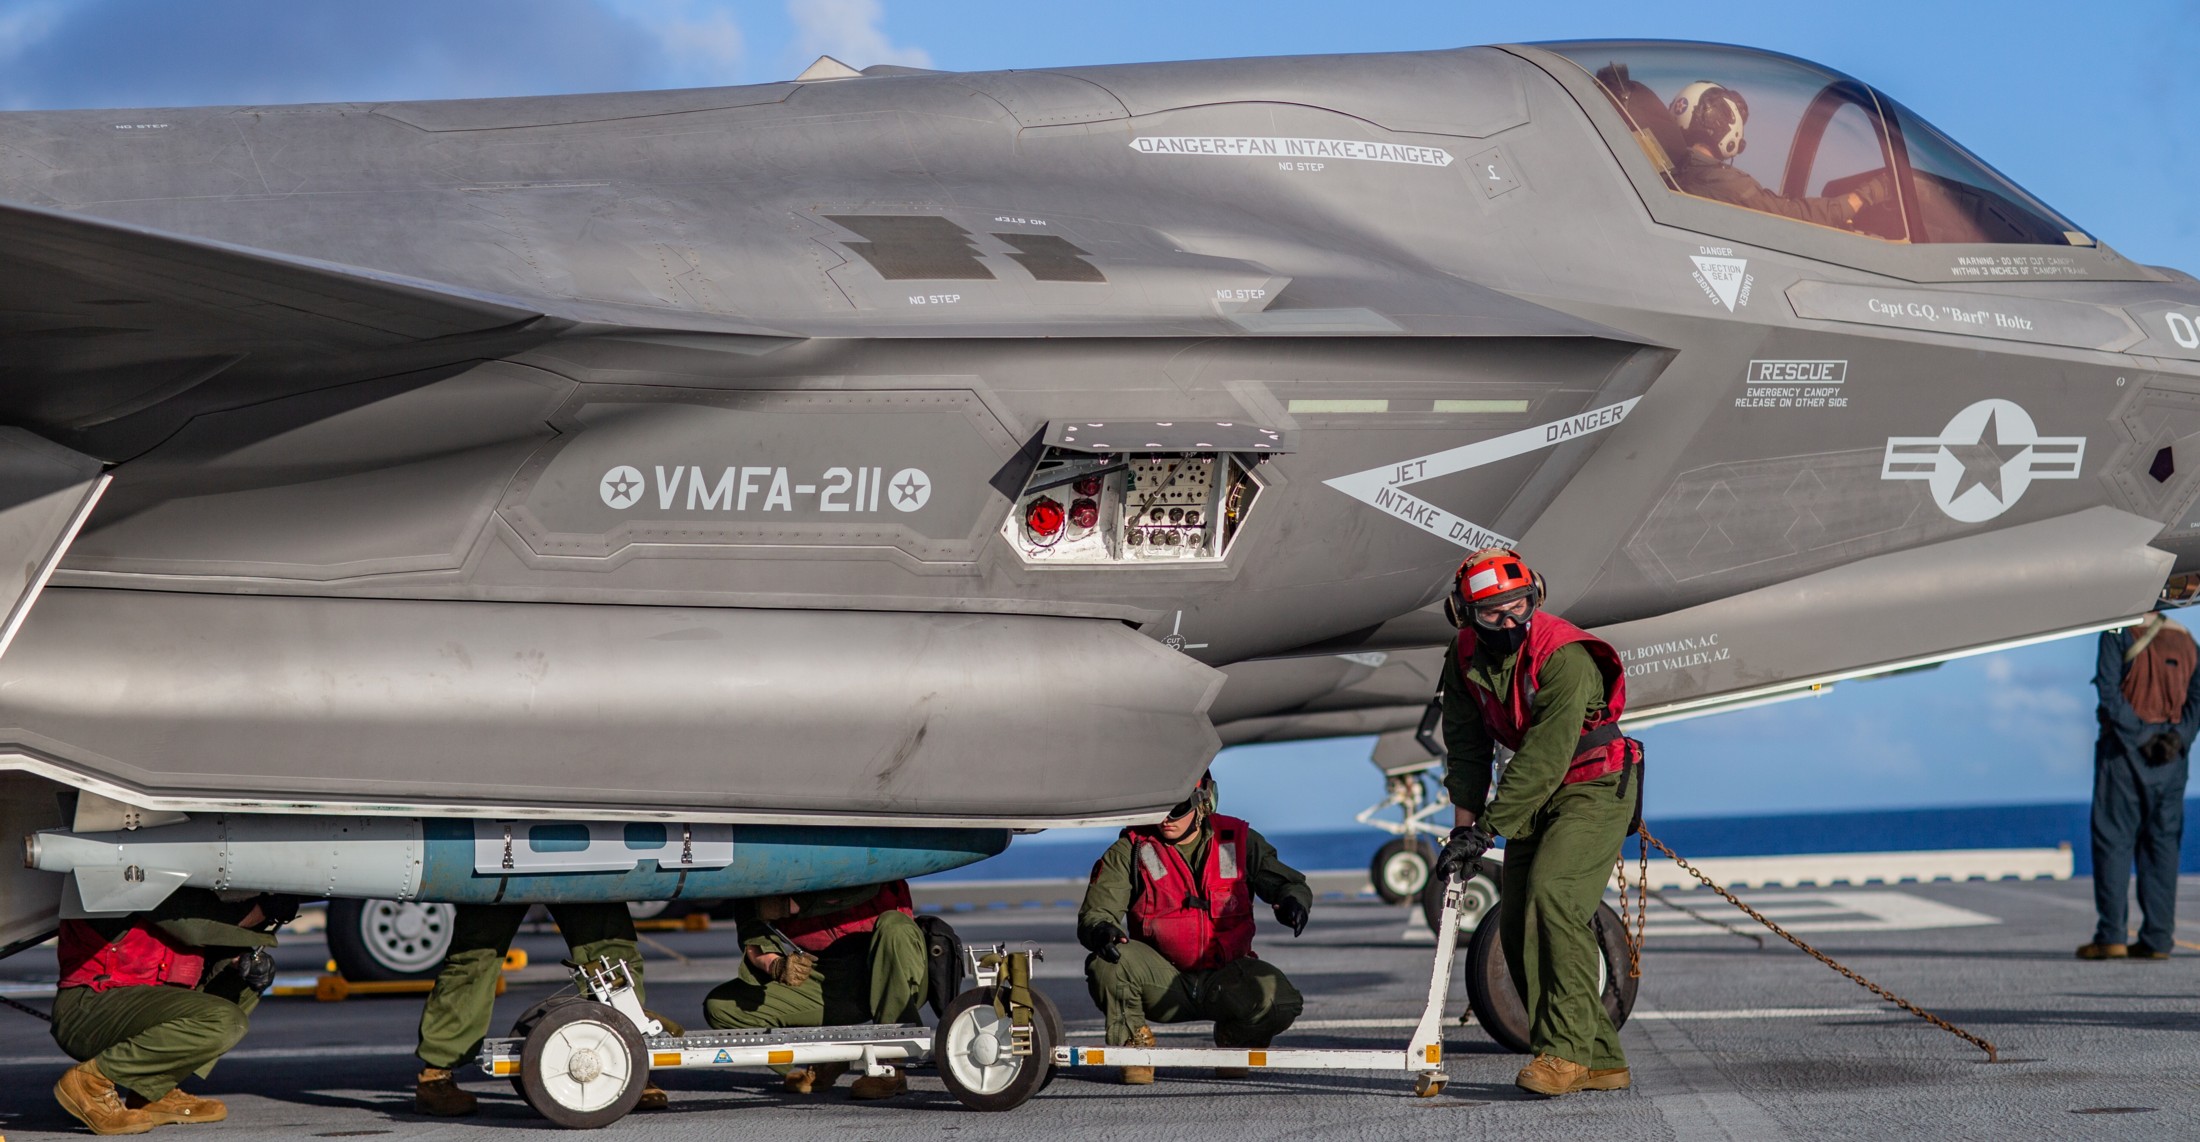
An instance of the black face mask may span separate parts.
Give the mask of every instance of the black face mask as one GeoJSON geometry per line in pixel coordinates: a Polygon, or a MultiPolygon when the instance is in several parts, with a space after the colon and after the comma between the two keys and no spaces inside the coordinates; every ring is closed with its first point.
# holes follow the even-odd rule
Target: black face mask
{"type": "Polygon", "coordinates": [[[1528,633],[1528,624],[1524,621],[1517,625],[1505,628],[1494,629],[1477,624],[1477,635],[1479,641],[1504,654],[1510,654],[1518,650],[1523,646],[1528,633]]]}

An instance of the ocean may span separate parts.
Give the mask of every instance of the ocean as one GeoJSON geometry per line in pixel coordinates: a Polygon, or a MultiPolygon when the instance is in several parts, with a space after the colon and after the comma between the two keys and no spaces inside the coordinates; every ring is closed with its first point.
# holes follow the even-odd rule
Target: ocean
{"type": "MultiPolygon", "coordinates": [[[[2067,803],[1648,820],[1648,830],[1685,858],[1861,852],[2056,847],[2067,843],[2073,850],[2076,876],[2091,876],[2089,804],[2067,803]]],[[[1067,843],[1038,834],[1018,838],[1008,851],[980,863],[937,875],[941,879],[1040,879],[1084,876],[1107,843],[1103,840],[1067,843]]],[[[1388,835],[1369,827],[1344,830],[1266,834],[1285,862],[1303,871],[1364,868],[1388,835]]],[[[2188,828],[2184,836],[2180,864],[2182,872],[2200,872],[2200,828],[2188,828]]],[[[2200,822],[2200,807],[2188,800],[2187,817],[2200,822]]]]}

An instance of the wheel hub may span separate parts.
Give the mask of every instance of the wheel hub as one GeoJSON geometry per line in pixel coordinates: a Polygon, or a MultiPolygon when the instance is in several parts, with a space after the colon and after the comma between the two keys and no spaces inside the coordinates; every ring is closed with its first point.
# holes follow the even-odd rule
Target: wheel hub
{"type": "Polygon", "coordinates": [[[993,1035],[981,1034],[973,1038],[970,1045],[970,1054],[973,1061],[981,1066],[990,1066],[999,1061],[1001,1054],[1001,1044],[993,1035]]]}
{"type": "Polygon", "coordinates": [[[598,1052],[591,1048],[583,1048],[575,1050],[568,1062],[567,1073],[574,1081],[586,1084],[601,1076],[604,1071],[603,1061],[598,1052]]]}

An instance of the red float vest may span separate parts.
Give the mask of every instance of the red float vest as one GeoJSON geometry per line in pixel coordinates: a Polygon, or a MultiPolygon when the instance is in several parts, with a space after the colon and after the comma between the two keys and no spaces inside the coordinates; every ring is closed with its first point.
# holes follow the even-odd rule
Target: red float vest
{"type": "Polygon", "coordinates": [[[1246,873],[1246,837],[1249,827],[1242,819],[1216,814],[1207,819],[1212,835],[1207,847],[1205,867],[1195,874],[1176,845],[1162,838],[1157,825],[1125,829],[1122,835],[1133,842],[1133,861],[1138,889],[1128,915],[1132,936],[1153,946],[1178,970],[1208,970],[1253,955],[1253,895],[1246,873]]]}
{"type": "MultiPolygon", "coordinates": [[[[1619,771],[1638,757],[1630,740],[1620,735],[1616,724],[1625,707],[1625,669],[1612,646],[1555,615],[1537,612],[1532,618],[1512,676],[1511,692],[1501,697],[1469,680],[1465,683],[1491,736],[1509,749],[1519,750],[1527,730],[1540,671],[1551,655],[1564,646],[1580,642],[1588,651],[1604,677],[1606,707],[1602,714],[1592,711],[1581,728],[1582,743],[1562,781],[1572,783],[1593,780],[1619,771]]],[[[1471,623],[1461,629],[1455,647],[1461,679],[1469,679],[1468,668],[1477,644],[1476,629],[1471,623]]]]}
{"type": "Polygon", "coordinates": [[[775,923],[776,928],[799,948],[812,954],[819,954],[842,938],[872,932],[881,914],[895,911],[913,915],[913,898],[905,880],[897,880],[884,885],[870,898],[849,908],[812,917],[795,916],[775,923]]]}
{"type": "Polygon", "coordinates": [[[110,943],[88,921],[62,920],[59,933],[59,988],[83,986],[97,992],[126,987],[172,984],[195,987],[204,973],[204,957],[174,943],[156,929],[132,925],[110,943]]]}

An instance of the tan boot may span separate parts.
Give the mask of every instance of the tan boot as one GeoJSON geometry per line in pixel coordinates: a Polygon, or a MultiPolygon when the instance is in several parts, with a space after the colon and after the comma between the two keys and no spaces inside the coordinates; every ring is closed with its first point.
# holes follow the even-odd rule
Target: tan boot
{"type": "Polygon", "coordinates": [[[2088,960],[2120,959],[2127,958],[2129,951],[2127,945],[2093,942],[2077,947],[2076,954],[2077,958],[2088,960]]]}
{"type": "Polygon", "coordinates": [[[905,1074],[898,1069],[887,1075],[858,1077],[851,1085],[851,1098],[858,1100],[876,1100],[894,1097],[908,1092],[908,1084],[905,1074]]]}
{"type": "Polygon", "coordinates": [[[148,1102],[135,1096],[126,1101],[126,1105],[140,1106],[162,1124],[222,1122],[227,1116],[226,1106],[218,1100],[190,1095],[177,1086],[159,1099],[148,1102]]]}
{"type": "MultiPolygon", "coordinates": [[[[1151,1085],[1155,1080],[1155,1071],[1152,1066],[1136,1065],[1126,1065],[1121,1068],[1121,1080],[1124,1085],[1151,1085]]],[[[1127,1046],[1149,1049],[1154,1048],[1157,1044],[1151,1028],[1142,1024],[1131,1033],[1131,1041],[1127,1046]]]]}
{"type": "Polygon", "coordinates": [[[457,1117],[470,1116],[477,1112],[477,1099],[475,1095],[457,1086],[452,1070],[427,1066],[417,1076],[416,1085],[415,1108],[418,1113],[443,1117],[457,1117]]]}
{"type": "Polygon", "coordinates": [[[114,1083],[101,1072],[95,1060],[88,1060],[66,1071],[53,1088],[56,1101],[95,1135],[141,1134],[162,1123],[145,1110],[129,1108],[114,1083]]]}
{"type": "Polygon", "coordinates": [[[666,1109],[669,1105],[669,1097],[665,1091],[652,1082],[645,1082],[645,1086],[636,1104],[636,1111],[652,1111],[666,1109]]]}
{"type": "Polygon", "coordinates": [[[1576,1089],[1583,1090],[1611,1091],[1628,1089],[1631,1085],[1631,1076],[1628,1068],[1591,1069],[1576,1089]]]}
{"type": "Polygon", "coordinates": [[[1582,1089],[1589,1076],[1589,1069],[1579,1064],[1550,1054],[1539,1054],[1516,1075],[1516,1087],[1547,1097],[1556,1097],[1582,1089]]]}
{"type": "Polygon", "coordinates": [[[829,1090],[849,1068],[849,1064],[842,1062],[828,1062],[790,1071],[782,1078],[782,1088],[786,1093],[807,1095],[829,1090]]]}

